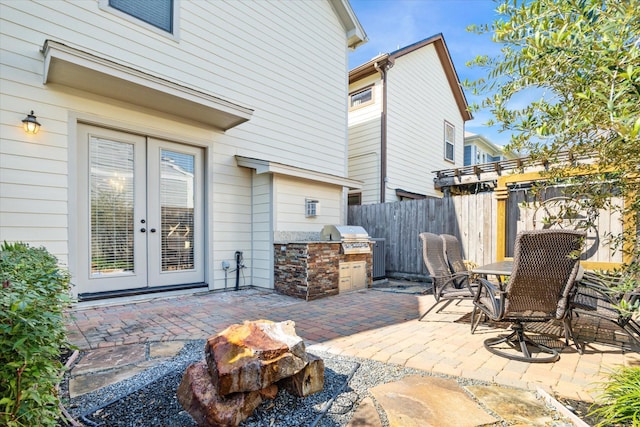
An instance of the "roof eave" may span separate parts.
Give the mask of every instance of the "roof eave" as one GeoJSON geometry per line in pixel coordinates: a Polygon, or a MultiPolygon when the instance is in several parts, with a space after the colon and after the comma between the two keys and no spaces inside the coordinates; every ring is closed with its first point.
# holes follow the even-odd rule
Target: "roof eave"
{"type": "Polygon", "coordinates": [[[389,62],[389,54],[383,54],[374,58],[368,62],[357,67],[353,69],[349,72],[349,85],[357,81],[374,74],[378,73],[378,70],[376,68],[376,63],[381,68],[389,62]]]}
{"type": "Polygon", "coordinates": [[[364,29],[360,23],[348,0],[329,0],[329,1],[345,30],[347,39],[347,47],[351,49],[355,49],[359,46],[367,42],[368,38],[364,29]]]}
{"type": "Polygon", "coordinates": [[[459,79],[442,34],[439,33],[435,35],[390,53],[379,56],[364,64],[353,69],[349,73],[349,84],[354,82],[377,72],[374,64],[382,65],[386,62],[393,62],[398,58],[428,45],[433,44],[440,60],[460,113],[464,121],[468,121],[473,119],[465,96],[459,81],[459,79]]]}

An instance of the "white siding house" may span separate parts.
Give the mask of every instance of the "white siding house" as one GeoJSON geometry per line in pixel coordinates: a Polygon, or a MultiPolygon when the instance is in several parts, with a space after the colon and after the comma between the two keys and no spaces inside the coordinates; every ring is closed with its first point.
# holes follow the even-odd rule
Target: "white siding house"
{"type": "Polygon", "coordinates": [[[463,165],[464,122],[471,119],[467,104],[442,34],[434,36],[388,54],[381,55],[362,65],[351,70],[349,74],[349,177],[363,182],[363,188],[350,191],[350,204],[392,202],[410,198],[438,197],[442,194],[433,187],[434,171],[463,165]]]}
{"type": "Polygon", "coordinates": [[[71,270],[75,294],[82,298],[202,286],[217,290],[225,286],[224,260],[234,269],[236,251],[243,252],[244,284],[273,288],[273,249],[274,235],[319,232],[323,224],[346,222],[346,191],[361,184],[347,177],[347,52],[367,39],[347,0],[300,2],[155,0],[152,12],[163,11],[160,17],[150,13],[144,1],[100,0],[73,1],[55,0],[28,1],[0,0],[0,240],[19,241],[46,248],[71,270]],[[32,109],[41,127],[37,134],[25,134],[21,122],[32,109]],[[318,201],[319,213],[312,217],[305,214],[305,203],[310,197],[318,201]],[[174,192],[179,188],[189,189],[179,197],[174,192]]]}
{"type": "Polygon", "coordinates": [[[469,166],[479,164],[490,163],[509,159],[513,159],[517,157],[512,153],[504,151],[503,147],[497,145],[482,135],[476,134],[469,132],[465,132],[464,147],[464,166],[469,166]]]}

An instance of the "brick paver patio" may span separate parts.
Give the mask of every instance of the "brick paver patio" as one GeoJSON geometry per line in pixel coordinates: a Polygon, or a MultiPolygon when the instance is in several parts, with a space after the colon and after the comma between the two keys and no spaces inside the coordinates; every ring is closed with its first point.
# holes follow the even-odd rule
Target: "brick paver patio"
{"type": "MultiPolygon", "coordinates": [[[[119,305],[88,306],[80,303],[72,312],[74,319],[68,322],[68,332],[71,343],[84,350],[126,344],[161,341],[205,339],[232,324],[246,320],[267,319],[275,321],[292,320],[296,322],[296,330],[306,343],[333,353],[373,359],[436,373],[494,382],[501,385],[532,389],[540,387],[556,396],[591,401],[597,394],[596,383],[603,380],[611,368],[620,365],[640,365],[640,353],[622,347],[623,338],[609,328],[607,343],[595,342],[592,331],[585,354],[580,355],[572,346],[563,349],[560,360],[554,363],[534,364],[512,361],[489,353],[483,346],[484,340],[505,330],[482,325],[472,336],[467,319],[471,303],[466,301],[458,305],[452,304],[438,314],[434,311],[421,321],[416,320],[434,301],[432,296],[409,291],[400,287],[369,289],[308,302],[268,291],[255,289],[167,297],[119,305]]],[[[591,329],[578,327],[581,337],[591,329]]]]}

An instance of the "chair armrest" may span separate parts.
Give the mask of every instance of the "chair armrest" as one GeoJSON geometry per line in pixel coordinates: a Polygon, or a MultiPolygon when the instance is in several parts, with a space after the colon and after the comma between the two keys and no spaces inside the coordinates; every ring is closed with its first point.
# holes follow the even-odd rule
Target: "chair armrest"
{"type": "Polygon", "coordinates": [[[485,288],[492,296],[502,295],[505,293],[501,288],[500,286],[493,283],[483,278],[476,278],[477,282],[481,288],[485,288]]]}
{"type": "Polygon", "coordinates": [[[474,304],[494,320],[501,317],[504,309],[504,301],[506,292],[502,290],[499,286],[483,278],[476,278],[474,283],[477,283],[478,287],[474,297],[474,304]]]}
{"type": "Polygon", "coordinates": [[[450,275],[444,276],[430,276],[434,286],[440,288],[445,287],[448,283],[453,283],[454,287],[459,288],[458,283],[463,280],[467,282],[470,276],[470,272],[457,272],[459,273],[454,273],[450,275]]]}

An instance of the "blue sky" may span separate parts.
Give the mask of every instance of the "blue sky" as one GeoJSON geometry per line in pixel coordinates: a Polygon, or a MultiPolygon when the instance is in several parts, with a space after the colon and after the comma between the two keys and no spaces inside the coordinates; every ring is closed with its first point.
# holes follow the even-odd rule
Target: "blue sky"
{"type": "MultiPolygon", "coordinates": [[[[466,63],[478,55],[485,54],[492,56],[499,54],[499,45],[492,42],[489,34],[481,35],[467,32],[466,28],[472,24],[489,24],[497,18],[495,11],[497,4],[491,0],[349,0],[352,7],[369,38],[368,42],[349,54],[349,69],[367,62],[380,53],[388,53],[439,33],[443,35],[460,81],[467,79],[474,80],[484,75],[483,70],[466,67],[466,63]]],[[[491,117],[487,111],[476,112],[472,121],[466,122],[466,130],[475,133],[483,135],[496,144],[503,145],[509,142],[510,134],[498,132],[497,127],[489,128],[484,124],[491,117]]],[[[471,95],[469,90],[464,91],[469,103],[480,100],[471,95]]]]}

